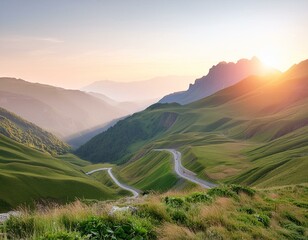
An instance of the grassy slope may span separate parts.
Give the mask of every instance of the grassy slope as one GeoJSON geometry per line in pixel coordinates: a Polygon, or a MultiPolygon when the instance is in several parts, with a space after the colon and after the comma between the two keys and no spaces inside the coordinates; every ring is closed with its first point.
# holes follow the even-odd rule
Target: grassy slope
{"type": "Polygon", "coordinates": [[[65,143],[56,138],[55,136],[48,132],[33,124],[2,108],[0,108],[0,134],[10,138],[18,142],[41,151],[46,152],[53,154],[62,154],[68,152],[71,148],[65,143]]]}
{"type": "Polygon", "coordinates": [[[76,154],[82,158],[85,157],[93,163],[104,162],[123,162],[128,160],[132,155],[133,149],[137,149],[150,139],[154,138],[167,129],[176,121],[177,115],[173,112],[163,112],[161,111],[153,115],[150,108],[141,113],[134,113],[132,116],[120,121],[114,126],[102,134],[99,134],[84,145],[77,149],[76,154]]]}
{"type": "MultiPolygon", "coordinates": [[[[174,127],[175,131],[160,142],[160,146],[180,147],[184,155],[184,165],[190,169],[195,171],[203,178],[219,181],[235,182],[253,185],[268,186],[307,182],[308,180],[304,172],[308,169],[307,142],[307,130],[308,105],[306,100],[299,100],[289,105],[285,104],[282,110],[267,115],[261,111],[267,106],[266,102],[271,98],[264,96],[256,96],[252,94],[241,99],[227,100],[229,89],[224,92],[220,92],[220,97],[214,95],[215,100],[209,98],[197,103],[183,115],[181,122],[177,122],[174,127]],[[227,103],[212,108],[211,103],[215,103],[219,100],[227,103]],[[189,115],[196,115],[199,111],[199,116],[189,123],[189,115]],[[200,114],[201,110],[205,114],[200,114]],[[187,122],[184,126],[183,122],[187,122]]],[[[280,107],[284,92],[278,92],[277,96],[271,99],[272,108],[280,107]]],[[[264,86],[261,91],[269,87],[273,91],[272,86],[264,86]]]]}
{"type": "Polygon", "coordinates": [[[87,167],[88,165],[89,167],[89,162],[82,159],[81,159],[75,155],[70,153],[66,153],[68,154],[60,155],[56,156],[57,158],[62,160],[73,165],[75,165],[82,168],[82,169],[87,167]]]}
{"type": "Polygon", "coordinates": [[[171,188],[178,183],[179,180],[176,174],[173,172],[172,167],[173,166],[171,156],[160,152],[155,152],[153,151],[138,159],[137,160],[120,167],[116,171],[116,173],[122,181],[137,188],[141,190],[146,190],[165,191],[171,188]]]}
{"type": "MultiPolygon", "coordinates": [[[[279,77],[273,76],[260,78],[256,77],[249,78],[232,87],[228,88],[200,101],[181,107],[173,105],[156,105],[123,121],[120,125],[115,125],[117,132],[121,132],[121,126],[128,128],[130,122],[138,121],[131,134],[127,134],[124,138],[133,139],[124,146],[115,145],[112,141],[124,137],[120,133],[113,136],[114,128],[98,136],[86,145],[92,152],[99,151],[92,145],[93,141],[102,155],[109,145],[116,151],[119,146],[126,153],[118,155],[118,159],[128,159],[127,156],[133,156],[130,162],[121,167],[121,176],[125,179],[135,179],[136,171],[130,171],[129,165],[135,166],[135,170],[146,163],[142,159],[147,157],[148,150],[156,148],[165,148],[172,147],[182,150],[184,165],[188,168],[198,173],[199,177],[218,182],[233,182],[259,186],[273,186],[308,182],[305,172],[308,168],[307,164],[308,160],[307,152],[308,148],[308,127],[307,76],[295,74],[296,68],[292,74],[288,73],[279,77]],[[155,120],[164,113],[172,114],[177,117],[169,126],[153,135],[138,137],[135,133],[147,127],[148,131],[153,131],[155,125],[163,123],[155,120]]],[[[137,180],[131,183],[137,185],[137,180]]],[[[109,159],[111,163],[116,159],[109,159]]]]}
{"type": "Polygon", "coordinates": [[[93,173],[91,176],[96,180],[114,191],[114,194],[118,197],[130,197],[131,195],[132,194],[128,191],[124,190],[114,183],[107,172],[108,171],[101,171],[99,172],[93,173]]]}
{"type": "Polygon", "coordinates": [[[0,227],[0,232],[15,239],[85,239],[112,239],[168,239],[172,240],[183,239],[263,239],[267,240],[276,239],[292,239],[303,240],[308,238],[308,204],[307,200],[308,186],[304,185],[289,186],[277,188],[255,190],[238,186],[221,186],[215,189],[198,191],[194,189],[187,192],[168,192],[162,195],[155,193],[134,201],[130,200],[126,202],[122,200],[111,204],[108,202],[90,205],[86,205],[77,201],[66,206],[59,207],[41,208],[33,212],[22,212],[21,216],[8,220],[6,224],[0,227]],[[133,206],[137,208],[136,212],[119,212],[110,216],[109,212],[114,205],[123,206],[133,206]]]}
{"type": "Polygon", "coordinates": [[[4,136],[0,135],[0,166],[1,170],[0,177],[1,186],[0,191],[0,210],[4,211],[20,204],[30,203],[34,200],[54,200],[58,202],[65,202],[74,200],[76,198],[84,198],[107,199],[115,198],[116,191],[98,182],[91,177],[86,176],[77,166],[63,161],[46,154],[27,147],[12,140],[4,136]]]}

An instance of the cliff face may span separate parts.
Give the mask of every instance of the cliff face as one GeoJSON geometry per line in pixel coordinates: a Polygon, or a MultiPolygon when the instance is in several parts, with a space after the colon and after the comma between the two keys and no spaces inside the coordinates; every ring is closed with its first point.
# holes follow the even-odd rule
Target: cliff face
{"type": "Polygon", "coordinates": [[[188,91],[178,92],[174,93],[166,96],[159,101],[162,103],[167,103],[176,102],[182,104],[187,104],[198,100],[208,96],[220,90],[230,86],[251,75],[260,75],[264,73],[264,68],[261,62],[255,57],[250,60],[246,59],[242,59],[235,63],[231,63],[221,62],[211,68],[206,76],[196,80],[194,84],[190,84],[188,91]]]}

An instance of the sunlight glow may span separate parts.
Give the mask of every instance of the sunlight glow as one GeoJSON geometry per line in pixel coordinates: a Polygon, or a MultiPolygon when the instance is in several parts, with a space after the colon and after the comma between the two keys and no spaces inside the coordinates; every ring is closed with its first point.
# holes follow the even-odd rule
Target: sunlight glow
{"type": "Polygon", "coordinates": [[[267,67],[268,67],[279,69],[280,67],[280,62],[278,57],[273,54],[269,53],[264,53],[259,55],[260,61],[267,67]]]}

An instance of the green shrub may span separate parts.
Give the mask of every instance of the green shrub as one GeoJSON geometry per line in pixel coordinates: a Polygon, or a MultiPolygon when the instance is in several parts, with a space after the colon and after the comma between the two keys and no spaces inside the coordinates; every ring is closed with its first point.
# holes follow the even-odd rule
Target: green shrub
{"type": "Polygon", "coordinates": [[[265,227],[269,227],[270,223],[270,219],[267,215],[263,214],[256,214],[254,215],[258,221],[262,223],[265,227]]]}
{"type": "Polygon", "coordinates": [[[152,233],[150,233],[151,229],[147,229],[146,227],[133,223],[129,221],[120,220],[116,220],[111,218],[106,218],[92,217],[88,219],[79,223],[77,229],[81,234],[83,236],[88,236],[86,237],[92,240],[106,239],[149,239],[152,233]]]}
{"type": "Polygon", "coordinates": [[[239,185],[231,184],[233,185],[225,185],[216,187],[208,190],[208,194],[211,196],[228,197],[232,197],[236,199],[239,197],[237,195],[240,193],[244,193],[251,197],[255,195],[256,191],[255,190],[248,187],[243,186],[239,185]]]}
{"type": "Polygon", "coordinates": [[[240,213],[241,212],[245,212],[249,214],[255,214],[256,212],[253,208],[247,207],[243,207],[239,208],[240,213]]]}
{"type": "Polygon", "coordinates": [[[43,236],[38,239],[40,240],[82,240],[81,235],[80,237],[79,233],[73,232],[58,232],[56,233],[47,233],[43,235],[43,236]]]}
{"type": "Polygon", "coordinates": [[[260,226],[264,226],[263,225],[255,216],[246,214],[240,214],[237,216],[237,220],[241,221],[242,222],[246,225],[260,226]]]}
{"type": "Polygon", "coordinates": [[[183,198],[177,197],[170,197],[166,196],[164,200],[166,204],[167,205],[171,207],[176,208],[183,207],[185,202],[183,198]]]}
{"type": "Polygon", "coordinates": [[[186,224],[187,222],[187,217],[185,213],[183,212],[185,211],[180,210],[176,210],[171,212],[171,216],[172,220],[180,224],[186,224]]]}
{"type": "Polygon", "coordinates": [[[202,202],[210,202],[212,201],[212,197],[205,193],[201,193],[197,192],[198,193],[194,193],[187,197],[186,196],[186,201],[189,202],[193,203],[202,202]]]}
{"type": "Polygon", "coordinates": [[[232,191],[238,194],[240,193],[244,193],[251,197],[255,195],[256,191],[254,189],[244,186],[232,184],[231,186],[230,184],[230,187],[231,191],[232,191]]]}
{"type": "Polygon", "coordinates": [[[237,198],[236,194],[228,188],[225,186],[219,186],[221,187],[216,187],[208,190],[208,195],[212,196],[213,197],[217,196],[222,197],[230,197],[237,198]]]}

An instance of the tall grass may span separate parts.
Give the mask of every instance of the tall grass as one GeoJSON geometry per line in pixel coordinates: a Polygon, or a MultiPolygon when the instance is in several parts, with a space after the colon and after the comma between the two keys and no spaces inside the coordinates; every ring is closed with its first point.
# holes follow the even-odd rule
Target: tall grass
{"type": "Polygon", "coordinates": [[[219,187],[213,190],[204,191],[169,192],[161,195],[151,194],[135,200],[123,200],[112,202],[100,202],[88,204],[79,201],[63,206],[52,205],[46,206],[38,206],[34,212],[27,209],[22,209],[21,217],[11,217],[0,229],[9,239],[65,239],[69,240],[82,239],[308,239],[308,211],[305,205],[297,205],[298,202],[307,203],[308,185],[301,185],[285,188],[258,190],[246,188],[242,191],[237,191],[243,187],[231,185],[219,187]],[[109,214],[113,205],[122,206],[133,206],[137,208],[137,212],[123,211],[109,214]]]}

